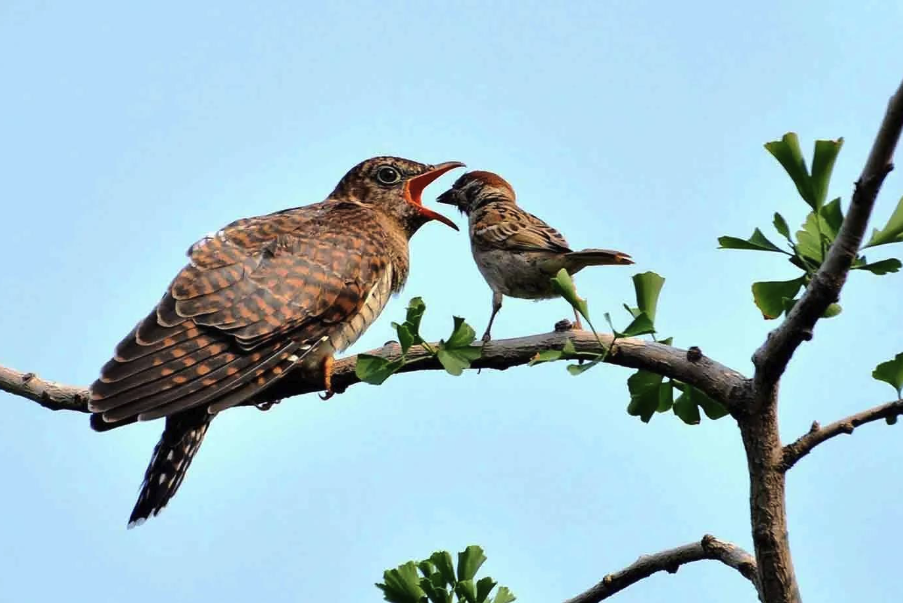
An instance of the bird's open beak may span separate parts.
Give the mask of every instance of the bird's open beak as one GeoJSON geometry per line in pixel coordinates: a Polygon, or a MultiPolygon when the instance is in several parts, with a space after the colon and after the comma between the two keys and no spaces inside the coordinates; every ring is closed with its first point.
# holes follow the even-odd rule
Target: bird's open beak
{"type": "Polygon", "coordinates": [[[461,167],[465,167],[464,163],[452,161],[439,164],[431,167],[431,169],[424,173],[414,177],[405,182],[404,187],[404,196],[407,201],[416,207],[419,213],[429,220],[437,220],[456,230],[460,229],[448,218],[438,213],[423,206],[422,202],[421,195],[425,188],[431,183],[450,170],[461,167]]]}

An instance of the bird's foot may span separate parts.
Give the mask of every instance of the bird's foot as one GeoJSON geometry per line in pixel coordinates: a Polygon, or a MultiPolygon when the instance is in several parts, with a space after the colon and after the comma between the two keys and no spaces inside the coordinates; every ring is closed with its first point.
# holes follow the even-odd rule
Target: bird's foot
{"type": "Polygon", "coordinates": [[[322,367],[323,373],[325,394],[319,394],[319,397],[324,401],[331,399],[337,392],[333,390],[332,382],[332,378],[335,361],[333,356],[331,355],[326,356],[322,362],[322,367]]]}
{"type": "Polygon", "coordinates": [[[481,339],[484,344],[489,342],[490,340],[491,342],[491,335],[489,331],[488,330],[483,334],[481,339]]]}

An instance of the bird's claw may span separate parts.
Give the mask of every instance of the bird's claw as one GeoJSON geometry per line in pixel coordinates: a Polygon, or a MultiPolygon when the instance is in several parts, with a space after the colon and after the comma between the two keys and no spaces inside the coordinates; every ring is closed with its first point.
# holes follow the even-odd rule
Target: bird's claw
{"type": "Polygon", "coordinates": [[[320,399],[324,401],[331,399],[336,393],[333,388],[332,381],[333,370],[335,362],[333,355],[328,355],[322,360],[322,365],[325,394],[319,394],[320,399]]]}

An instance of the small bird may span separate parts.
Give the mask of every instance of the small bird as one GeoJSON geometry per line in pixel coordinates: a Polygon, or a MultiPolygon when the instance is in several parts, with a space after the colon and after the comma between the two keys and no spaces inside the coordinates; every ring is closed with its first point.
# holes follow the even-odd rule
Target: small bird
{"type": "Polygon", "coordinates": [[[437,220],[457,230],[452,220],[422,206],[421,195],[426,186],[448,171],[464,165],[458,161],[427,165],[396,157],[374,157],[351,168],[324,202],[239,220],[195,243],[188,251],[189,263],[176,276],[153,311],[123,339],[91,388],[91,426],[101,432],[138,421],[166,417],[166,426],[145,474],[139,497],[130,517],[129,528],[160,512],[175,494],[216,413],[247,401],[296,368],[302,379],[321,381],[330,396],[333,355],[351,345],[381,313],[391,294],[401,291],[409,270],[409,240],[426,221],[437,220]]]}
{"type": "MultiPolygon", "coordinates": [[[[460,176],[450,189],[439,196],[437,202],[453,205],[468,216],[471,248],[477,266],[493,292],[491,316],[482,340],[487,343],[491,338],[492,324],[502,305],[503,296],[536,300],[553,298],[559,296],[552,288],[551,279],[564,267],[571,275],[588,266],[633,264],[631,257],[623,252],[599,249],[572,250],[563,236],[556,230],[537,217],[518,207],[514,190],[508,182],[496,174],[484,171],[472,171],[460,176]]],[[[579,315],[575,310],[576,328],[582,329],[579,315]]]]}

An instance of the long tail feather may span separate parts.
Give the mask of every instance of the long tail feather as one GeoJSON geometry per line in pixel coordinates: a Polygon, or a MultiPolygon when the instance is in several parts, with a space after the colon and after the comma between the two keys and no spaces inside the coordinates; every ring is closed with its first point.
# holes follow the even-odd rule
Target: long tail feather
{"type": "Polygon", "coordinates": [[[167,418],[166,425],[160,440],[156,446],[144,477],[139,496],[129,519],[129,528],[140,525],[150,517],[158,514],[176,493],[183,480],[194,457],[197,453],[205,435],[215,415],[208,413],[206,408],[197,408],[167,418]]]}

